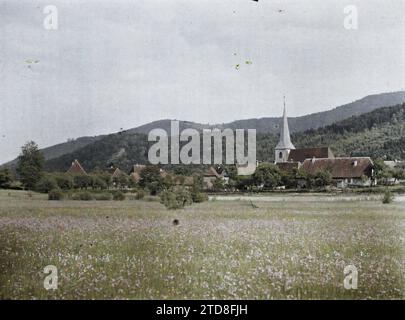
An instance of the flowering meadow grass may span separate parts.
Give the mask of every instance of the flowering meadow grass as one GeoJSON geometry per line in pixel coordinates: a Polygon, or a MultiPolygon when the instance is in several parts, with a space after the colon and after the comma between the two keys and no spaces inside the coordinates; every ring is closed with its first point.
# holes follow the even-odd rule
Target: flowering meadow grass
{"type": "Polygon", "coordinates": [[[132,200],[118,201],[48,201],[44,195],[2,190],[0,194],[0,299],[9,299],[243,299],[405,299],[405,202],[383,205],[381,201],[352,199],[344,201],[338,196],[334,199],[313,196],[305,202],[306,195],[287,195],[272,201],[257,202],[255,207],[248,201],[211,201],[191,206],[182,210],[168,211],[157,201],[132,200]],[[351,264],[358,268],[358,290],[346,290],[343,285],[344,267],[351,264]],[[46,291],[43,286],[45,275],[42,270],[48,265],[55,265],[58,269],[58,289],[46,291]],[[173,219],[179,219],[179,225],[173,225],[173,219]]]}

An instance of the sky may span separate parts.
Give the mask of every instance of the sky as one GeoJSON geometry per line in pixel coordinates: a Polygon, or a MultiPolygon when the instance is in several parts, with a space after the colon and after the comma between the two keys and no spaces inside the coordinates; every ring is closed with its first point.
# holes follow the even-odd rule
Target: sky
{"type": "Polygon", "coordinates": [[[405,90],[405,0],[363,0],[359,1],[327,0],[292,1],[288,0],[154,0],[66,1],[0,0],[0,163],[16,158],[25,141],[34,140],[42,148],[74,138],[116,132],[160,119],[175,119],[214,124],[249,118],[280,116],[282,112],[283,95],[286,95],[288,116],[296,116],[326,110],[361,98],[370,94],[405,90]],[[343,26],[348,14],[343,8],[354,4],[358,15],[357,29],[348,29],[343,26]],[[49,30],[49,12],[42,11],[51,3],[57,10],[57,29],[49,30]]]}

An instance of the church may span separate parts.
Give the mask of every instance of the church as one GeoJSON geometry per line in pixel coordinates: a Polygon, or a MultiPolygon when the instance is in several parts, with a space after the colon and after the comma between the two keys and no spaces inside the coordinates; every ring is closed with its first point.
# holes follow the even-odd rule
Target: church
{"type": "Polygon", "coordinates": [[[278,143],[275,148],[275,163],[281,171],[287,171],[295,169],[300,169],[309,174],[313,175],[320,171],[329,171],[332,176],[333,182],[336,187],[343,188],[349,186],[370,186],[375,183],[374,174],[374,165],[370,157],[335,157],[333,153],[329,147],[324,147],[302,148],[296,149],[291,141],[285,105],[284,105],[283,114],[280,127],[280,138],[278,143]]]}

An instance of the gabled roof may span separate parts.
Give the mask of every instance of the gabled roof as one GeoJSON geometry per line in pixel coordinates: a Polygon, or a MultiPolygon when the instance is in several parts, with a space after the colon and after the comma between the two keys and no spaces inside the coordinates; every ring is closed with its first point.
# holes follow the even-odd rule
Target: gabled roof
{"type": "Polygon", "coordinates": [[[295,149],[295,148],[290,139],[290,134],[288,124],[288,120],[287,118],[285,106],[284,105],[283,116],[280,128],[280,139],[277,145],[276,144],[276,149],[295,149]]]}
{"type": "Polygon", "coordinates": [[[370,176],[373,166],[372,160],[368,157],[347,157],[343,158],[335,158],[331,159],[327,158],[319,159],[315,158],[311,159],[306,159],[303,163],[301,167],[305,172],[313,175],[320,171],[326,170],[330,172],[333,178],[359,178],[365,175],[370,176]]]}
{"type": "Polygon", "coordinates": [[[300,165],[300,162],[279,162],[281,163],[276,163],[276,165],[280,170],[285,172],[290,171],[292,171],[294,169],[299,169],[300,165]]]}
{"type": "Polygon", "coordinates": [[[304,162],[305,159],[316,158],[334,158],[334,154],[333,153],[330,149],[329,147],[320,147],[318,148],[303,148],[295,149],[291,150],[289,154],[288,161],[295,161],[304,162]]]}
{"type": "Polygon", "coordinates": [[[113,173],[112,176],[112,178],[115,178],[120,177],[118,176],[125,174],[118,168],[116,168],[113,173]]]}
{"type": "Polygon", "coordinates": [[[67,170],[67,173],[72,174],[82,174],[87,175],[87,173],[86,172],[77,159],[75,159],[72,163],[71,167],[67,170]]]}
{"type": "Polygon", "coordinates": [[[141,179],[139,173],[135,172],[133,172],[129,175],[131,176],[129,177],[133,179],[135,183],[138,183],[141,179]]]}

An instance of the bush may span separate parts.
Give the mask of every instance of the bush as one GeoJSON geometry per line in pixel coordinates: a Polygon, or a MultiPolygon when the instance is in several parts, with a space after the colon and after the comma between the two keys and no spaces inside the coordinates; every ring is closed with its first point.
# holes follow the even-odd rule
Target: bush
{"type": "Polygon", "coordinates": [[[84,191],[82,192],[74,193],[71,198],[73,200],[77,200],[88,201],[93,200],[93,196],[90,192],[84,191]]]}
{"type": "Polygon", "coordinates": [[[208,200],[208,195],[206,193],[202,192],[193,192],[192,194],[192,198],[193,202],[198,203],[200,203],[208,200]]]}
{"type": "Polygon", "coordinates": [[[125,194],[123,192],[119,191],[115,191],[113,194],[113,200],[118,201],[126,200],[125,199],[125,194]]]}
{"type": "Polygon", "coordinates": [[[97,176],[93,176],[91,177],[92,181],[92,188],[95,189],[105,190],[108,187],[107,184],[104,180],[97,176]]]}
{"type": "Polygon", "coordinates": [[[391,191],[387,189],[384,193],[383,197],[382,198],[382,202],[383,204],[387,204],[391,203],[394,199],[394,197],[391,191]]]}
{"type": "Polygon", "coordinates": [[[104,201],[108,201],[112,199],[112,194],[110,193],[107,192],[103,193],[95,194],[94,197],[95,200],[104,201]]]}
{"type": "Polygon", "coordinates": [[[86,189],[92,186],[92,179],[90,176],[82,174],[78,174],[80,175],[75,175],[73,179],[74,183],[74,187],[77,189],[86,189]]]}
{"type": "Polygon", "coordinates": [[[50,190],[48,194],[48,200],[62,200],[64,196],[63,192],[59,189],[52,189],[54,190],[50,190]]]}
{"type": "Polygon", "coordinates": [[[53,177],[49,176],[43,176],[37,184],[35,190],[42,193],[47,193],[51,191],[51,190],[58,189],[58,185],[56,181],[53,177]]]}
{"type": "Polygon", "coordinates": [[[57,184],[60,189],[65,190],[69,190],[73,188],[73,179],[70,175],[66,174],[61,174],[56,176],[55,175],[55,179],[57,184]]]}
{"type": "Polygon", "coordinates": [[[143,190],[139,190],[136,194],[135,199],[139,200],[144,198],[145,196],[145,192],[143,190]]]}
{"type": "Polygon", "coordinates": [[[177,189],[173,189],[165,191],[163,191],[160,195],[160,202],[165,205],[166,209],[178,209],[182,208],[187,205],[191,205],[193,201],[192,197],[190,192],[184,188],[181,188],[177,189]]]}

